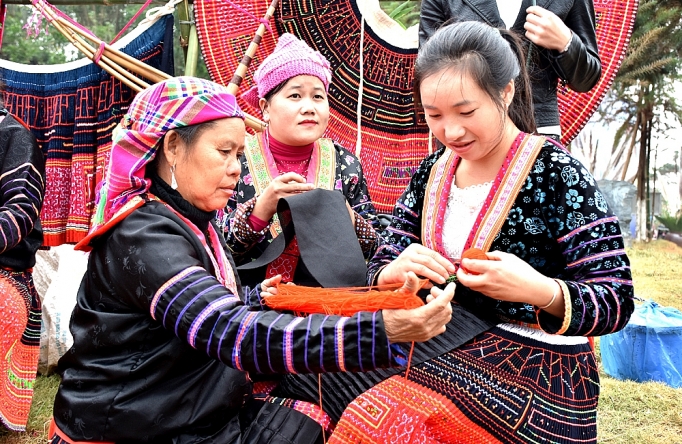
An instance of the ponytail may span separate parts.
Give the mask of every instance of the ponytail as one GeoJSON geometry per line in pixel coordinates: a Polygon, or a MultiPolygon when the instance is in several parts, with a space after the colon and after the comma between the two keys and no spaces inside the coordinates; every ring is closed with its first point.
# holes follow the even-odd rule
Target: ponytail
{"type": "Polygon", "coordinates": [[[521,41],[515,32],[504,29],[499,29],[500,33],[504,39],[508,42],[512,51],[517,58],[519,63],[519,75],[514,79],[515,93],[508,110],[509,117],[520,130],[530,134],[536,132],[536,124],[533,109],[532,93],[530,79],[526,66],[526,58],[521,41]]]}

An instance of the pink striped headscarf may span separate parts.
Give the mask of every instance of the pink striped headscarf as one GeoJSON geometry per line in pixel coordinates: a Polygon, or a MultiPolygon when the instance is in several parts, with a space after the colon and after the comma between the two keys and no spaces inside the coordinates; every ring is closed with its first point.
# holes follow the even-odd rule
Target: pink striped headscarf
{"type": "Polygon", "coordinates": [[[148,191],[151,184],[150,180],[145,178],[145,168],[154,158],[160,143],[167,131],[176,128],[184,127],[224,118],[238,117],[243,119],[244,115],[237,104],[235,96],[227,92],[226,87],[210,81],[192,77],[175,77],[153,85],[139,93],[132,102],[128,111],[114,130],[111,156],[105,179],[101,184],[97,198],[97,207],[90,233],[94,232],[113,217],[122,207],[134,197],[148,191]]]}

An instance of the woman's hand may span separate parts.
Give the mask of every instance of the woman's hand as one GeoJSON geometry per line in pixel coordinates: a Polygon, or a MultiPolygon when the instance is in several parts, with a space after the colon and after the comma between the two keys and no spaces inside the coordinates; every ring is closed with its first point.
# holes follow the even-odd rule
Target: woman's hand
{"type": "Polygon", "coordinates": [[[543,275],[517,256],[499,251],[487,252],[488,260],[462,259],[461,267],[457,272],[458,282],[473,290],[495,299],[505,301],[526,303],[541,307],[547,305],[552,299],[556,292],[557,296],[546,311],[558,317],[563,317],[564,309],[564,303],[563,294],[558,283],[552,279],[543,275]]]}
{"type": "Polygon", "coordinates": [[[284,198],[307,191],[314,189],[314,185],[306,183],[306,179],[302,176],[293,172],[289,172],[275,178],[263,191],[257,198],[252,214],[260,219],[264,221],[269,221],[277,211],[277,204],[280,198],[284,198]]]}
{"type": "MultiPolygon", "coordinates": [[[[437,335],[442,334],[446,329],[446,325],[451,320],[452,308],[450,302],[454,296],[455,284],[451,283],[443,291],[432,286],[431,293],[427,298],[427,304],[419,308],[408,310],[382,310],[386,333],[390,342],[421,342],[426,341],[437,335]]],[[[419,289],[419,280],[414,273],[408,272],[404,286],[399,291],[414,293],[419,289]]]]}
{"type": "MultiPolygon", "coordinates": [[[[278,294],[277,285],[281,283],[282,275],[277,275],[265,280],[261,283],[261,291],[260,296],[261,298],[276,295],[278,294]]],[[[296,285],[291,282],[285,284],[288,285],[296,285]]]]}
{"type": "Polygon", "coordinates": [[[419,276],[439,284],[444,284],[449,275],[455,273],[455,268],[452,263],[437,252],[419,244],[411,244],[393,261],[381,270],[377,282],[379,284],[388,284],[402,282],[406,281],[408,273],[412,272],[419,276]]]}
{"type": "Polygon", "coordinates": [[[558,16],[550,11],[538,6],[531,6],[526,10],[527,14],[526,21],[524,25],[526,37],[535,44],[541,47],[558,51],[563,51],[572,37],[572,32],[558,16]]]}

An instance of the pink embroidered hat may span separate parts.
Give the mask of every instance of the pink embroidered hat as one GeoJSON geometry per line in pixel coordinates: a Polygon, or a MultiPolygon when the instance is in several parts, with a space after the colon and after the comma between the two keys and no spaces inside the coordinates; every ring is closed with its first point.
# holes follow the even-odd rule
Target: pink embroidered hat
{"type": "Polygon", "coordinates": [[[284,33],[280,37],[274,51],[267,57],[263,61],[253,75],[256,85],[242,95],[241,98],[254,107],[258,108],[259,99],[264,97],[269,92],[283,82],[299,75],[311,75],[319,78],[327,91],[331,80],[330,64],[323,55],[309,47],[306,43],[300,40],[290,33],[284,33]]]}
{"type": "Polygon", "coordinates": [[[207,80],[191,77],[174,77],[155,84],[137,94],[124,117],[114,130],[111,154],[105,178],[99,186],[96,209],[89,235],[79,245],[86,244],[94,237],[106,230],[105,225],[114,218],[119,219],[118,213],[131,205],[126,205],[136,197],[148,191],[151,183],[145,176],[146,166],[154,159],[161,140],[168,131],[173,129],[225,118],[245,118],[234,97],[224,86],[207,80]]]}

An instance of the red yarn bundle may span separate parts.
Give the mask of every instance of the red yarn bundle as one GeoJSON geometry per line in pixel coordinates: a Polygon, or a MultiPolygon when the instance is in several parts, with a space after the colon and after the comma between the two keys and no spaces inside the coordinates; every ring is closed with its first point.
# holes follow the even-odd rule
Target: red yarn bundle
{"type": "MultiPolygon", "coordinates": [[[[367,311],[374,312],[384,309],[413,309],[425,304],[415,293],[410,293],[400,289],[403,284],[391,284],[368,287],[328,288],[308,287],[293,285],[277,285],[277,294],[264,297],[263,301],[271,309],[291,311],[299,315],[312,314],[331,314],[345,316],[351,316],[360,311],[367,311]]],[[[427,280],[421,280],[418,289],[422,287],[427,280]]]]}
{"type": "MultiPolygon", "coordinates": [[[[462,255],[462,259],[466,258],[471,259],[484,260],[488,260],[487,256],[483,250],[474,247],[469,249],[465,250],[462,255]]],[[[469,270],[462,266],[462,268],[469,274],[476,275],[480,274],[469,270]]]]}

